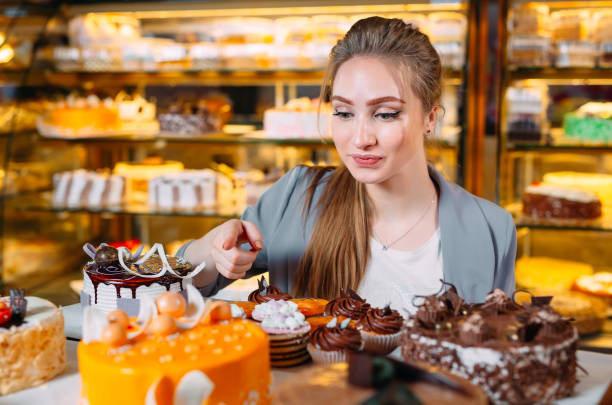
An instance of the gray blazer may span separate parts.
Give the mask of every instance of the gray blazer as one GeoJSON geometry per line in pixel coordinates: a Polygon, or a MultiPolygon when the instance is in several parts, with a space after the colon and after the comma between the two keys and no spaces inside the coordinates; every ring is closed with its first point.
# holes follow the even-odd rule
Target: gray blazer
{"type": "MultiPolygon", "coordinates": [[[[510,294],[515,290],[514,266],[516,251],[516,229],[511,215],[500,207],[486,200],[476,197],[457,185],[447,181],[431,165],[428,172],[439,188],[439,218],[444,280],[456,286],[460,295],[468,302],[482,302],[489,291],[499,288],[510,294]]],[[[281,178],[261,197],[256,206],[248,206],[241,218],[254,223],[263,234],[263,246],[246,278],[269,271],[271,284],[290,292],[298,264],[306,248],[316,220],[316,204],[331,172],[325,174],[314,193],[312,208],[305,221],[302,213],[303,195],[309,183],[305,166],[298,166],[281,178]]],[[[215,281],[200,289],[204,296],[212,295],[234,281],[219,275],[215,281]]],[[[182,256],[187,244],[176,254],[182,256]]]]}

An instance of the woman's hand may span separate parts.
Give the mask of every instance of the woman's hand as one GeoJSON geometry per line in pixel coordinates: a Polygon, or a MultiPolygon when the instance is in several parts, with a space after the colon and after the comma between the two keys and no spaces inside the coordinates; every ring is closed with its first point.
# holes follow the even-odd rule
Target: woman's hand
{"type": "Polygon", "coordinates": [[[261,233],[253,223],[236,219],[232,219],[222,224],[216,228],[212,241],[211,256],[215,264],[216,270],[225,277],[231,279],[238,279],[244,277],[245,273],[250,269],[257,255],[257,253],[263,246],[261,233]],[[248,243],[252,246],[250,250],[243,250],[239,247],[244,243],[248,243]]]}

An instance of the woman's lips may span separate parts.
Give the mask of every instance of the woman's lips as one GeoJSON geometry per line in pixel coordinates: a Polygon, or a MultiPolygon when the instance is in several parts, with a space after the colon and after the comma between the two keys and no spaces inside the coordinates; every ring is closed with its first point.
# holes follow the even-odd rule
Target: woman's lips
{"type": "Polygon", "coordinates": [[[382,159],[382,157],[374,155],[351,155],[354,161],[358,166],[367,167],[372,167],[378,164],[382,159]]]}

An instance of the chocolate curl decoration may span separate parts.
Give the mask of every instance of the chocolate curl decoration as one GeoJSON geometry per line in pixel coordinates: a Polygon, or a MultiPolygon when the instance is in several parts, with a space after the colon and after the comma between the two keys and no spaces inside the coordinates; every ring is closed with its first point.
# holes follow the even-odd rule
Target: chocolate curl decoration
{"type": "Polygon", "coordinates": [[[261,279],[258,280],[258,288],[261,296],[266,296],[268,293],[268,288],[269,286],[264,276],[262,276],[261,279]]]}
{"type": "Polygon", "coordinates": [[[348,297],[361,302],[366,302],[364,298],[360,297],[355,291],[349,288],[348,291],[348,297]]]}
{"type": "Polygon", "coordinates": [[[27,309],[27,301],[25,298],[25,293],[24,289],[10,289],[10,298],[11,316],[10,321],[12,325],[18,326],[22,324],[25,318],[27,309]]]}

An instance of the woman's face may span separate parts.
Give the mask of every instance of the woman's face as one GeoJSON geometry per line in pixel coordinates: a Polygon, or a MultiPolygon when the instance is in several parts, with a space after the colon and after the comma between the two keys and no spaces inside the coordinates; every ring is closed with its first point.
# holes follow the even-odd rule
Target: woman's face
{"type": "Polygon", "coordinates": [[[420,100],[416,98],[410,89],[402,92],[398,84],[399,72],[389,63],[374,57],[355,57],[342,64],[337,72],[333,83],[332,96],[332,136],[341,159],[356,180],[366,184],[381,183],[397,175],[409,174],[415,162],[425,162],[423,135],[428,130],[433,130],[435,114],[424,114],[420,100]]]}

